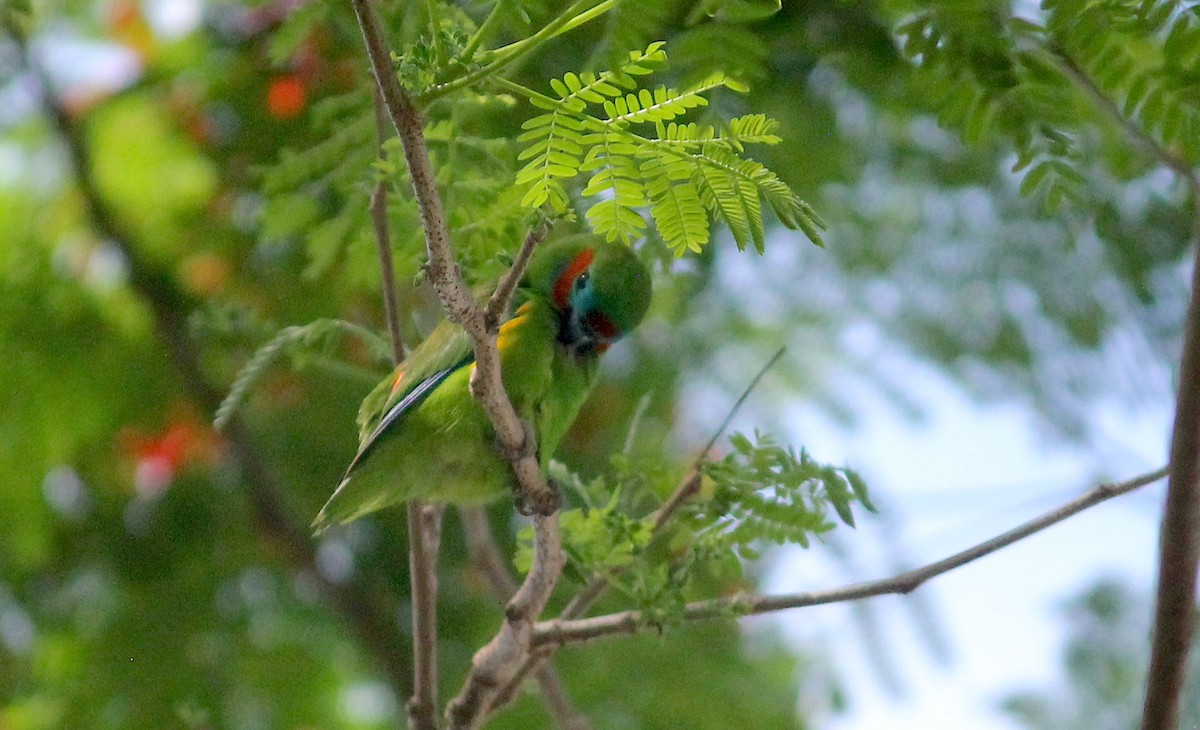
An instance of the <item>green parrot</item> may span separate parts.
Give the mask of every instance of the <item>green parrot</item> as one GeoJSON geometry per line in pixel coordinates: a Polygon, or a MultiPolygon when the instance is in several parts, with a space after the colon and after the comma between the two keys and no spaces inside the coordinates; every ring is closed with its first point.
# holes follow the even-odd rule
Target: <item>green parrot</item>
{"type": "MultiPolygon", "coordinates": [[[[316,532],[413,498],[464,505],[485,503],[512,491],[515,483],[510,464],[499,451],[489,418],[469,392],[469,379],[474,368],[472,344],[464,329],[444,321],[365,399],[359,413],[360,446],[343,479],[312,524],[316,532]]],[[[595,380],[599,358],[613,342],[639,325],[652,297],[650,273],[630,248],[591,236],[577,236],[539,246],[514,296],[515,313],[499,328],[497,342],[504,386],[519,416],[535,430],[543,470],[580,409],[595,380]]]]}

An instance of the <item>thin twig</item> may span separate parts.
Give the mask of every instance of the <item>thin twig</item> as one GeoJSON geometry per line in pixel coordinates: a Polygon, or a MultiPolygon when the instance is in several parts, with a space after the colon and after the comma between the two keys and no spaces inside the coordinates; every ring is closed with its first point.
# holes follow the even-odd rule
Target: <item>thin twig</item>
{"type": "Polygon", "coordinates": [[[696,460],[695,467],[699,467],[711,451],[732,422],[734,418],[763,377],[783,356],[786,352],[786,346],[780,346],[772,355],[751,380],[730,408],[722,422],[701,451],[696,460]]]}
{"type": "MultiPolygon", "coordinates": [[[[657,536],[677,513],[699,491],[702,481],[702,468],[711,451],[763,377],[785,355],[786,347],[780,347],[757,372],[731,406],[719,426],[695,458],[687,474],[667,499],[652,515],[652,535],[657,536]]],[[[602,596],[609,583],[609,578],[595,574],[560,614],[560,618],[575,618],[581,615],[602,596]]]]}
{"type": "MultiPolygon", "coordinates": [[[[652,515],[652,536],[658,536],[683,506],[698,493],[702,483],[702,468],[712,449],[763,377],[785,353],[786,348],[781,346],[758,371],[732,405],[716,431],[695,458],[687,474],[668,498],[652,515]]],[[[586,613],[607,591],[613,577],[623,572],[618,568],[606,575],[594,574],[560,613],[556,620],[561,622],[577,619],[586,613]]],[[[552,656],[554,648],[546,647],[541,651],[533,652],[527,657],[519,670],[501,690],[495,706],[501,706],[513,698],[520,683],[531,672],[552,656]]]]}
{"type": "MultiPolygon", "coordinates": [[[[1055,509],[991,539],[943,559],[889,578],[852,584],[827,590],[770,596],[741,594],[725,598],[692,602],[684,608],[682,620],[689,621],[771,612],[800,607],[851,601],[887,594],[907,594],[934,577],[961,567],[1043,530],[1093,506],[1162,479],[1169,473],[1165,468],[1120,483],[1100,485],[1055,509]]],[[[634,633],[651,627],[641,611],[627,611],[607,615],[568,621],[557,619],[536,623],[532,638],[534,646],[557,645],[583,642],[604,637],[634,633]]]]}
{"type": "MultiPolygon", "coordinates": [[[[397,365],[405,359],[405,353],[400,325],[400,312],[397,300],[393,259],[391,251],[387,205],[387,182],[383,175],[378,176],[370,198],[369,211],[373,226],[380,260],[381,282],[385,314],[393,355],[393,364],[397,365]]],[[[377,86],[373,91],[377,135],[378,159],[382,162],[387,162],[387,153],[384,145],[391,135],[391,130],[380,92],[377,86]]]]}
{"type": "Polygon", "coordinates": [[[422,730],[437,728],[437,636],[436,620],[437,598],[437,556],[440,542],[441,522],[444,506],[440,504],[424,505],[419,500],[411,500],[407,505],[407,525],[409,541],[410,582],[412,595],[413,657],[413,692],[407,706],[410,727],[422,730]]]}
{"type": "MultiPolygon", "coordinates": [[[[129,286],[151,311],[156,334],[166,346],[168,358],[177,372],[187,395],[206,413],[216,413],[222,398],[201,371],[199,354],[187,334],[186,313],[192,308],[190,300],[178,289],[170,275],[159,270],[141,254],[134,235],[103,197],[93,176],[91,159],[78,127],[66,111],[31,53],[25,36],[14,23],[5,22],[5,28],[17,46],[23,67],[40,83],[43,106],[60,141],[65,145],[70,163],[90,224],[98,235],[122,251],[129,273],[129,286]]],[[[407,650],[390,617],[396,610],[389,593],[372,590],[358,583],[339,584],[329,581],[317,566],[316,552],[307,532],[289,515],[282,496],[286,491],[253,443],[240,418],[232,417],[223,431],[234,462],[243,475],[257,531],[281,548],[281,553],[316,580],[324,596],[355,631],[363,646],[371,652],[384,670],[393,693],[400,699],[411,680],[410,666],[402,659],[407,650]]],[[[12,19],[0,12],[7,22],[12,19]]]]}
{"type": "MultiPolygon", "coordinates": [[[[506,561],[497,545],[485,512],[481,507],[460,508],[469,553],[473,564],[480,570],[494,595],[502,602],[506,601],[518,590],[518,584],[510,572],[506,561]]],[[[573,706],[557,672],[551,664],[547,663],[539,667],[535,675],[544,701],[557,726],[563,730],[586,730],[590,725],[587,719],[573,706]]]]}
{"type": "Polygon", "coordinates": [[[627,431],[625,441],[623,445],[621,453],[627,457],[631,456],[635,447],[643,418],[652,401],[652,397],[650,393],[646,393],[639,400],[630,419],[630,424],[627,431]]]}
{"type": "Polygon", "coordinates": [[[490,331],[494,331],[505,317],[515,291],[524,275],[536,246],[547,236],[548,226],[542,225],[528,233],[510,268],[501,279],[489,300],[484,311],[486,325],[490,331]]]}

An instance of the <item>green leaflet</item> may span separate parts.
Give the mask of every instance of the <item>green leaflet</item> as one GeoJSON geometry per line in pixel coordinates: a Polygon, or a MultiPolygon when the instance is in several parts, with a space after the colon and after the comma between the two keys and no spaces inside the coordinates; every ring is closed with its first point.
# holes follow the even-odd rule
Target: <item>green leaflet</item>
{"type": "Polygon", "coordinates": [[[1024,195],[1040,195],[1047,211],[1054,212],[1064,201],[1080,199],[1088,192],[1084,168],[1092,147],[1113,158],[1116,166],[1131,169],[1129,160],[1115,160],[1120,148],[1110,138],[1137,130],[1188,167],[1200,162],[1200,100],[1194,92],[1196,75],[1200,70],[1200,17],[1167,0],[1098,3],[1087,0],[1046,0],[1037,21],[994,14],[985,7],[921,9],[905,18],[896,28],[902,50],[920,70],[919,80],[938,110],[941,125],[958,129],[967,143],[985,143],[998,138],[1012,141],[1018,158],[1012,171],[1025,173],[1020,188],[1024,195]],[[1099,98],[1110,100],[1122,121],[1106,126],[1089,124],[1099,98]]]}
{"type": "MultiPolygon", "coordinates": [[[[814,538],[835,528],[835,520],[853,528],[858,507],[874,512],[864,481],[852,470],[821,463],[804,451],[783,446],[767,435],[756,432],[752,438],[737,432],[729,436],[731,451],[725,458],[703,465],[704,487],[680,512],[673,524],[655,533],[653,507],[679,483],[679,473],[651,462],[614,454],[605,472],[587,483],[556,462],[551,469],[557,482],[589,506],[564,511],[560,519],[567,560],[566,576],[582,583],[597,574],[636,608],[646,612],[644,619],[662,629],[679,621],[684,605],[714,580],[739,576],[743,560],[755,560],[765,545],[786,543],[809,547],[814,538]]],[[[525,528],[519,537],[515,566],[524,573],[532,562],[532,528],[525,528]]]]}
{"type": "Polygon", "coordinates": [[[282,329],[265,344],[261,346],[240,370],[229,391],[215,413],[213,424],[217,431],[223,430],[246,400],[251,390],[261,381],[269,367],[282,355],[321,352],[348,335],[361,339],[375,359],[381,362],[388,362],[390,355],[388,345],[374,333],[362,327],[346,321],[330,319],[319,319],[304,325],[289,326],[282,329]]]}
{"type": "Polygon", "coordinates": [[[663,240],[679,255],[702,250],[711,237],[709,215],[728,224],[740,249],[752,244],[761,253],[764,243],[763,198],[785,226],[802,231],[819,245],[821,224],[813,211],[764,165],[743,156],[747,145],[779,143],[776,122],[759,113],[731,119],[720,128],[684,121],[683,116],[708,104],[708,94],[722,88],[745,93],[746,87],[719,71],[684,89],[640,86],[638,80],[666,64],[663,42],[654,42],[643,51],[630,53],[615,69],[600,73],[570,73],[550,81],[552,97],[503,81],[504,86],[528,97],[532,105],[546,112],[526,121],[517,142],[525,145],[518,158],[525,163],[515,180],[523,192],[522,205],[532,208],[548,205],[556,214],[570,211],[569,185],[578,177],[587,176],[581,192],[587,198],[599,198],[586,213],[592,229],[609,240],[629,241],[645,235],[648,212],[663,240]]]}

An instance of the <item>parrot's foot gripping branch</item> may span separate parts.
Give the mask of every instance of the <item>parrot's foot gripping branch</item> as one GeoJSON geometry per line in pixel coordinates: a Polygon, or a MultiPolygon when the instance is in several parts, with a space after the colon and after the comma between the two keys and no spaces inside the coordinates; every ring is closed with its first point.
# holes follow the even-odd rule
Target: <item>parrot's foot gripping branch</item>
{"type": "Polygon", "coordinates": [[[514,488],[514,495],[515,509],[523,516],[541,515],[545,516],[556,512],[561,506],[562,501],[561,490],[556,480],[548,477],[546,481],[548,489],[532,496],[526,494],[519,485],[514,488]]]}
{"type": "MultiPolygon", "coordinates": [[[[520,514],[527,517],[535,514],[544,516],[554,513],[561,505],[561,496],[558,485],[547,479],[548,489],[529,493],[521,487],[521,482],[519,478],[513,485],[515,507],[520,514]]],[[[538,452],[536,434],[532,425],[526,419],[519,419],[525,436],[518,448],[509,448],[499,437],[495,441],[495,447],[502,456],[515,465],[527,459],[537,460],[538,452]]]]}

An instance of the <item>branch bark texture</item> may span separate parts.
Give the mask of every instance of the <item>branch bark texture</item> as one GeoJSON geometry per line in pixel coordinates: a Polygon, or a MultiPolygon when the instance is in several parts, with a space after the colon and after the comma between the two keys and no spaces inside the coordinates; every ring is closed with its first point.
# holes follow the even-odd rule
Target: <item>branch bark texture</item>
{"type": "MultiPolygon", "coordinates": [[[[518,584],[510,572],[507,561],[497,544],[483,508],[472,507],[460,509],[472,563],[479,569],[494,595],[502,602],[508,601],[518,589],[518,584]]],[[[534,674],[539,687],[544,704],[560,730],[589,730],[590,722],[576,710],[557,672],[551,664],[547,663],[538,667],[534,674]]],[[[502,700],[493,706],[503,705],[502,700]]]]}
{"type": "MultiPolygon", "coordinates": [[[[476,653],[466,682],[460,694],[447,706],[446,718],[452,727],[476,727],[487,716],[498,687],[528,653],[529,636],[561,573],[564,560],[557,516],[558,496],[546,483],[537,460],[534,436],[518,416],[503,387],[495,336],[498,323],[476,304],[452,256],[448,226],[424,136],[424,118],[418,105],[400,85],[391,65],[391,54],[373,8],[367,0],[351,0],[363,35],[369,60],[387,111],[401,141],[425,235],[428,258],[426,272],[448,317],[465,328],[473,342],[475,367],[471,380],[471,392],[487,413],[502,448],[507,453],[522,494],[522,502],[534,511],[534,561],[530,572],[507,606],[506,619],[495,638],[476,653]]],[[[518,280],[536,240],[527,240],[508,279],[518,280]]],[[[503,285],[495,296],[506,299],[503,285]]]]}
{"type": "Polygon", "coordinates": [[[1142,730],[1172,730],[1179,726],[1179,717],[1190,652],[1195,631],[1197,570],[1200,565],[1200,180],[1192,173],[1186,178],[1192,195],[1194,261],[1190,303],[1185,321],[1176,410],[1170,449],[1171,468],[1160,533],[1158,584],[1152,647],[1142,719],[1142,730]]]}
{"type": "Polygon", "coordinates": [[[1083,68],[1061,47],[1052,48],[1067,74],[1095,101],[1100,110],[1115,122],[1132,142],[1143,149],[1149,156],[1174,172],[1186,185],[1191,197],[1192,213],[1193,274],[1190,301],[1185,321],[1177,397],[1170,449],[1171,470],[1160,531],[1159,565],[1152,647],[1142,714],[1142,730],[1174,730],[1178,725],[1188,661],[1195,629],[1197,571],[1200,567],[1200,177],[1192,163],[1164,145],[1123,112],[1121,108],[1083,68]]]}

